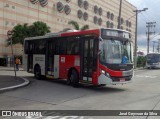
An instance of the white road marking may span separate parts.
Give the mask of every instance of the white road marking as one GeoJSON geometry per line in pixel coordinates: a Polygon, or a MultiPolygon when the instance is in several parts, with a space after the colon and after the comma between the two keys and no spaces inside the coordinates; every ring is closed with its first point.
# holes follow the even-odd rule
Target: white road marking
{"type": "Polygon", "coordinates": [[[135,77],[148,78],[157,78],[157,76],[149,76],[139,75],[135,75],[135,77]]]}

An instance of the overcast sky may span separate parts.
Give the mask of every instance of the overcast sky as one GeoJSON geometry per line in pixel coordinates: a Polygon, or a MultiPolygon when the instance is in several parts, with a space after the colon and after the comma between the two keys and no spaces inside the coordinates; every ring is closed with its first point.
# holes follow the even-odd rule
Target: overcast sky
{"type": "Polygon", "coordinates": [[[155,31],[156,32],[155,35],[153,35],[151,35],[150,46],[150,52],[154,51],[153,50],[153,41],[157,41],[157,39],[160,39],[160,35],[157,35],[156,34],[160,33],[160,0],[127,0],[131,3],[135,6],[136,6],[138,10],[142,10],[144,8],[148,8],[148,10],[144,12],[139,13],[138,16],[138,51],[142,51],[146,53],[147,49],[147,38],[146,33],[147,29],[146,26],[146,22],[156,22],[156,27],[151,30],[151,31],[155,31]]]}

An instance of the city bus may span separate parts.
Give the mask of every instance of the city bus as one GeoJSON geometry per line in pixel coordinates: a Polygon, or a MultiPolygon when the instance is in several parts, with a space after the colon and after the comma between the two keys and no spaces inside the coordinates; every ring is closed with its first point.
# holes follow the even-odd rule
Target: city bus
{"type": "Polygon", "coordinates": [[[28,72],[34,73],[36,79],[42,79],[42,77],[45,77],[62,80],[66,80],[67,83],[73,86],[78,86],[79,83],[82,83],[94,85],[109,85],[124,84],[132,82],[133,72],[133,52],[131,34],[127,31],[115,29],[106,29],[102,28],[100,29],[96,29],[80,31],[75,31],[55,33],[50,33],[43,36],[33,37],[29,38],[25,38],[24,43],[24,58],[23,56],[24,69],[28,72]]]}
{"type": "Polygon", "coordinates": [[[160,68],[160,53],[148,53],[146,57],[147,59],[146,63],[146,67],[149,69],[156,68],[160,68]]]}

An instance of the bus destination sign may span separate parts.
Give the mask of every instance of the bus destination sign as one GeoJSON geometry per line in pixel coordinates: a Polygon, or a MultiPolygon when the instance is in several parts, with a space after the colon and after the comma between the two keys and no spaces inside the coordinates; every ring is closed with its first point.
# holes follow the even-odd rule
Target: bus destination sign
{"type": "Polygon", "coordinates": [[[124,32],[125,31],[111,30],[103,30],[102,33],[102,37],[119,37],[126,38],[130,38],[130,33],[124,32]]]}

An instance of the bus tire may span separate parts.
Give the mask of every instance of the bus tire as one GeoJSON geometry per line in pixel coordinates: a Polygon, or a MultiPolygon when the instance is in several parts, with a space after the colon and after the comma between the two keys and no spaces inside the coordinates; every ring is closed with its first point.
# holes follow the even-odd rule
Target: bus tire
{"type": "Polygon", "coordinates": [[[41,70],[39,65],[36,65],[34,69],[34,75],[36,79],[41,80],[42,76],[41,78],[41,70]]]}
{"type": "Polygon", "coordinates": [[[78,72],[77,71],[73,69],[71,72],[69,79],[70,82],[73,87],[78,87],[79,83],[78,72]]]}

